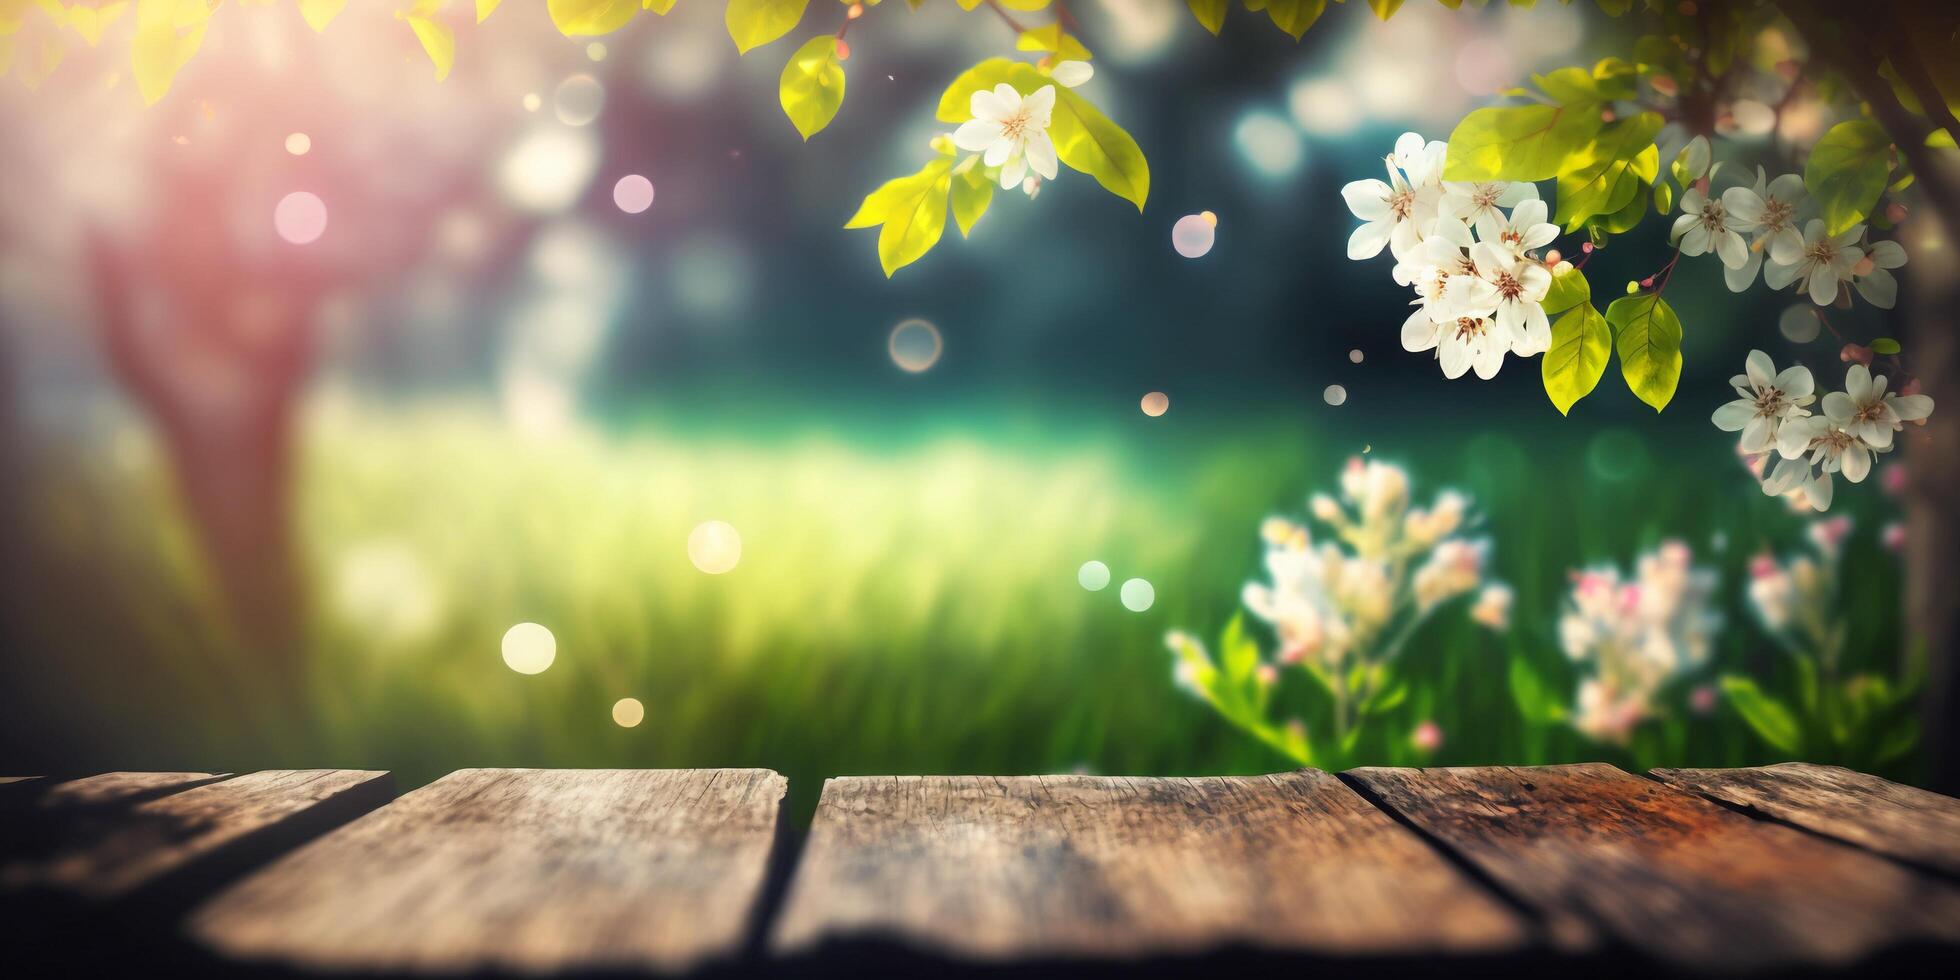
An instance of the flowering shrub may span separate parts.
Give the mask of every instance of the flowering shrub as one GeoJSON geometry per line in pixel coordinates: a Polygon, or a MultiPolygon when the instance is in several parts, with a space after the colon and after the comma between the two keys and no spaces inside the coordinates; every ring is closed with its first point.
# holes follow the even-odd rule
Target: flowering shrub
{"type": "MultiPolygon", "coordinates": [[[[1340,478],[1340,498],[1318,493],[1310,501],[1311,514],[1328,536],[1317,543],[1308,527],[1284,518],[1270,517],[1261,528],[1269,581],[1247,583],[1241,596],[1246,610],[1271,629],[1277,645],[1269,657],[1245,631],[1242,615],[1235,615],[1223,631],[1216,660],[1199,639],[1177,630],[1167,636],[1178,684],[1215,708],[1226,720],[1302,764],[1328,766],[1350,757],[1366,725],[1379,723],[1409,695],[1409,678],[1397,676],[1394,665],[1411,635],[1439,608],[1483,585],[1487,541],[1460,536],[1474,520],[1467,498],[1446,489],[1428,509],[1411,508],[1408,475],[1396,466],[1351,458],[1340,478]],[[1324,710],[1326,725],[1314,734],[1300,716],[1276,722],[1273,696],[1284,675],[1311,678],[1316,707],[1324,710]]],[[[1472,615],[1493,629],[1505,629],[1511,594],[1502,585],[1486,585],[1472,615]]],[[[1411,743],[1428,752],[1441,744],[1441,732],[1430,722],[1408,733],[1411,743]]]]}
{"type": "Polygon", "coordinates": [[[1611,565],[1572,573],[1573,586],[1558,622],[1558,642],[1566,657],[1583,672],[1571,707],[1560,706],[1522,658],[1512,663],[1512,688],[1524,715],[1537,721],[1568,721],[1575,730],[1597,741],[1625,747],[1638,726],[1665,713],[1662,703],[1671,686],[1706,665],[1720,617],[1708,608],[1716,585],[1714,573],[1693,567],[1691,549],[1679,542],[1669,542],[1638,559],[1630,580],[1611,565]]]}
{"type": "Polygon", "coordinates": [[[1806,530],[1812,549],[1781,559],[1766,550],[1751,562],[1748,600],[1757,620],[1788,656],[1794,670],[1795,690],[1787,700],[1767,693],[1751,678],[1728,674],[1720,680],[1729,705],[1771,746],[1794,757],[1871,769],[1900,757],[1916,746],[1920,732],[1913,705],[1924,678],[1912,663],[1895,679],[1872,673],[1845,674],[1847,625],[1839,594],[1839,563],[1852,527],[1848,518],[1816,519],[1806,530]]]}

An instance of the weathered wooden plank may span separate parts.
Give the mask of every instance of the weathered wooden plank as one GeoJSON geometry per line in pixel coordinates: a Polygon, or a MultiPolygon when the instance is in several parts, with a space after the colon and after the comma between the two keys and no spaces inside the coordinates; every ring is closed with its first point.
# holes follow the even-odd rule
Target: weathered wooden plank
{"type": "Polygon", "coordinates": [[[0,866],[0,893],[47,891],[92,902],[116,899],[252,847],[293,840],[387,799],[389,780],[386,773],[336,770],[263,771],[229,779],[190,773],[114,773],[56,785],[35,799],[25,818],[33,822],[20,849],[11,849],[0,866]]]}
{"type": "Polygon", "coordinates": [[[37,776],[0,776],[0,785],[19,783],[42,778],[37,776]]]}
{"type": "Polygon", "coordinates": [[[1654,775],[1668,782],[1732,804],[1748,807],[1766,815],[1879,852],[1960,875],[1960,800],[1838,767],[1799,763],[1787,763],[1759,768],[1729,769],[1654,769],[1654,775]]]}
{"type": "Polygon", "coordinates": [[[1351,772],[1381,800],[1477,866],[1513,894],[1542,911],[1556,929],[1583,930],[1595,923],[1624,942],[1656,957],[1702,968],[1729,969],[1803,965],[1840,966],[1896,943],[1960,942],[1960,889],[1863,852],[1785,826],[1753,819],[1688,793],[1599,764],[1534,768],[1362,769],[1351,772]]]}
{"type": "Polygon", "coordinates": [[[988,961],[1201,952],[1241,944],[1300,953],[1402,955],[1506,951],[1528,942],[1527,924],[1418,839],[1327,773],[1306,770],[1266,776],[1197,778],[1047,777],[864,777],[827,780],[810,837],[771,940],[778,953],[807,951],[829,940],[894,940],[915,949],[988,961]]]}
{"type": "Polygon", "coordinates": [[[678,970],[739,952],[763,887],[786,787],[784,777],[765,770],[466,770],[451,774],[282,859],[214,899],[191,919],[193,934],[224,955],[306,968],[445,973],[657,968],[678,970]]]}

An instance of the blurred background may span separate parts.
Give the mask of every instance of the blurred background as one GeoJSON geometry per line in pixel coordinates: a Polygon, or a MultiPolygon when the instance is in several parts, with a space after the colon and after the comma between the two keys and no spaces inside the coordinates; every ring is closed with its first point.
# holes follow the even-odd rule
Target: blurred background
{"type": "MultiPolygon", "coordinates": [[[[1747,609],[1750,559],[1803,546],[1808,517],[1758,491],[1709,417],[1752,346],[1837,378],[1836,343],[1781,317],[1790,298],[1726,292],[1716,262],[1684,263],[1669,293],[1686,323],[1686,375],[1658,417],[1611,376],[1565,419],[1545,399],[1535,361],[1512,361],[1494,381],[1451,380],[1397,342],[1407,297],[1378,262],[1348,262],[1342,183],[1372,175],[1401,131],[1442,139],[1465,111],[1532,72],[1613,53],[1587,6],[1461,11],[1414,5],[1383,25],[1358,4],[1332,8],[1300,44],[1240,10],[1213,39],[1176,0],[1086,0],[1076,9],[1098,70],[1082,91],[1139,140],[1153,173],[1144,214],[1068,170],[1030,200],[1003,193],[976,229],[885,280],[870,232],[841,229],[865,193],[928,160],[938,94],[958,71],[1013,44],[989,11],[885,3],[853,26],[843,112],[806,144],[781,115],[774,88],[792,39],[737,59],[716,5],[684,2],[597,41],[560,37],[539,4],[514,3],[459,35],[455,72],[439,84],[412,35],[383,11],[353,10],[316,36],[288,4],[227,11],[159,105],[143,107],[117,45],[75,46],[37,89],[0,85],[0,507],[6,517],[0,761],[25,770],[334,766],[396,769],[407,786],[461,766],[766,766],[785,773],[805,814],[823,776],[857,773],[1221,773],[1289,767],[1173,685],[1166,630],[1215,634],[1260,568],[1260,519],[1303,510],[1354,455],[1406,466],[1422,502],[1448,486],[1474,499],[1493,547],[1489,574],[1516,590],[1509,631],[1438,617],[1411,644],[1411,668],[1434,682],[1397,709],[1397,733],[1431,721],[1438,743],[1371,742],[1381,764],[1528,763],[1585,759],[1718,766],[1781,756],[1719,704],[1679,715],[1629,748],[1521,719],[1505,676],[1514,657],[1559,669],[1557,616],[1574,568],[1617,564],[1674,539],[1719,573],[1717,663],[1774,683],[1788,667],[1747,609]],[[548,628],[555,657],[540,674],[511,669],[503,638],[519,622],[548,628]],[[1076,583],[1087,560],[1154,587],[1144,611],[1076,583]],[[1172,223],[1202,210],[1218,216],[1215,248],[1193,260],[1171,249],[1172,223]],[[891,335],[914,318],[931,324],[937,358],[921,371],[891,335]]],[[[1898,506],[1874,480],[1832,508],[1852,520],[1842,602],[1852,656],[1889,672],[1905,647],[1899,562],[1882,540],[1898,506]]],[[[1666,259],[1665,222],[1650,219],[1590,262],[1600,288],[1650,274],[1666,259]]],[[[1807,143],[1831,121],[1799,105],[1776,132],[1737,133],[1744,154],[1807,143]]],[[[792,40],[837,27],[842,8],[816,3],[792,40]]],[[[1886,764],[1913,779],[1917,749],[1886,764]]]]}

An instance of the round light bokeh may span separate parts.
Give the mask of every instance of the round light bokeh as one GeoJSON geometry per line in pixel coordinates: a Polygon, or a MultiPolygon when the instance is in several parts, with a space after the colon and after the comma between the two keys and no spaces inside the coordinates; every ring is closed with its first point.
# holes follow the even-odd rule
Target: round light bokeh
{"type": "Polygon", "coordinates": [[[1257,172],[1269,178],[1281,178],[1290,176],[1297,172],[1304,160],[1304,149],[1300,134],[1289,119],[1276,113],[1264,110],[1253,110],[1242,117],[1234,131],[1234,140],[1239,151],[1257,172]]]}
{"type": "Polygon", "coordinates": [[[648,210],[655,198],[655,187],[647,177],[637,174],[630,174],[617,181],[613,190],[613,198],[616,205],[622,211],[629,214],[638,214],[648,210]]]}
{"type": "Polygon", "coordinates": [[[741,557],[742,545],[739,532],[725,521],[711,520],[698,525],[690,534],[687,545],[689,559],[699,571],[709,574],[723,574],[735,568],[741,557]]]}
{"type": "Polygon", "coordinates": [[[305,156],[311,149],[311,138],[303,132],[294,132],[285,139],[284,146],[288,153],[295,156],[305,156]]]}
{"type": "Polygon", "coordinates": [[[924,372],[935,364],[943,352],[943,341],[939,331],[931,322],[914,318],[903,321],[894,327],[888,339],[888,351],[893,362],[904,371],[915,374],[924,372]]]}
{"type": "Polygon", "coordinates": [[[601,114],[605,100],[604,86],[590,74],[580,73],[571,76],[560,82],[553,94],[554,113],[561,122],[571,126],[582,126],[590,124],[601,114]]]}
{"type": "Polygon", "coordinates": [[[328,219],[326,204],[316,195],[303,190],[286,194],[276,205],[273,219],[276,232],[283,240],[296,245],[307,245],[317,240],[324,234],[328,219]]]}
{"type": "Polygon", "coordinates": [[[1083,564],[1078,571],[1078,583],[1085,589],[1089,591],[1100,591],[1110,583],[1112,577],[1109,568],[1101,561],[1091,560],[1083,564]]]}
{"type": "Polygon", "coordinates": [[[629,697],[618,700],[612,707],[611,712],[612,720],[622,728],[635,728],[642,723],[645,717],[645,706],[637,699],[629,697]]]}
{"type": "Polygon", "coordinates": [[[1788,307],[1779,317],[1779,330],[1786,339],[1794,343],[1808,343],[1817,339],[1821,329],[1821,321],[1811,308],[1811,304],[1806,303],[1788,307]]]}
{"type": "Polygon", "coordinates": [[[1352,349],[1349,353],[1349,359],[1351,363],[1358,364],[1362,363],[1364,359],[1364,353],[1359,349],[1352,349]]]}
{"type": "Polygon", "coordinates": [[[1212,212],[1207,211],[1198,214],[1186,215],[1174,223],[1171,236],[1174,250],[1182,257],[1195,259],[1204,256],[1214,247],[1217,218],[1212,212]]]}
{"type": "Polygon", "coordinates": [[[1331,406],[1341,406],[1347,399],[1347,392],[1343,385],[1336,384],[1327,386],[1323,392],[1323,397],[1326,403],[1331,406]]]}
{"type": "Polygon", "coordinates": [[[1142,397],[1140,405],[1142,412],[1148,417],[1160,417],[1167,412],[1169,405],[1168,395],[1160,391],[1152,391],[1142,397]]]}
{"type": "Polygon", "coordinates": [[[1148,581],[1141,578],[1131,578],[1122,584],[1119,594],[1123,606],[1133,612],[1145,612],[1154,604],[1154,588],[1148,581]]]}
{"type": "Polygon", "coordinates": [[[502,657],[507,666],[518,673],[533,675],[541,673],[550,667],[555,659],[556,647],[555,638],[548,628],[535,623],[524,622],[512,626],[502,637],[502,657]]]}

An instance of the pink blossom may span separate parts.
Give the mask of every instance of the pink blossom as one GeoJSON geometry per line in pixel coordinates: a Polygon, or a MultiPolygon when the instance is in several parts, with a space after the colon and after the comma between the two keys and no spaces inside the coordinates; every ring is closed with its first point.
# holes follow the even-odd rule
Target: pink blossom
{"type": "Polygon", "coordinates": [[[1443,744],[1443,731],[1434,721],[1426,720],[1417,725],[1411,736],[1411,742],[1418,749],[1424,752],[1434,752],[1443,744]]]}

